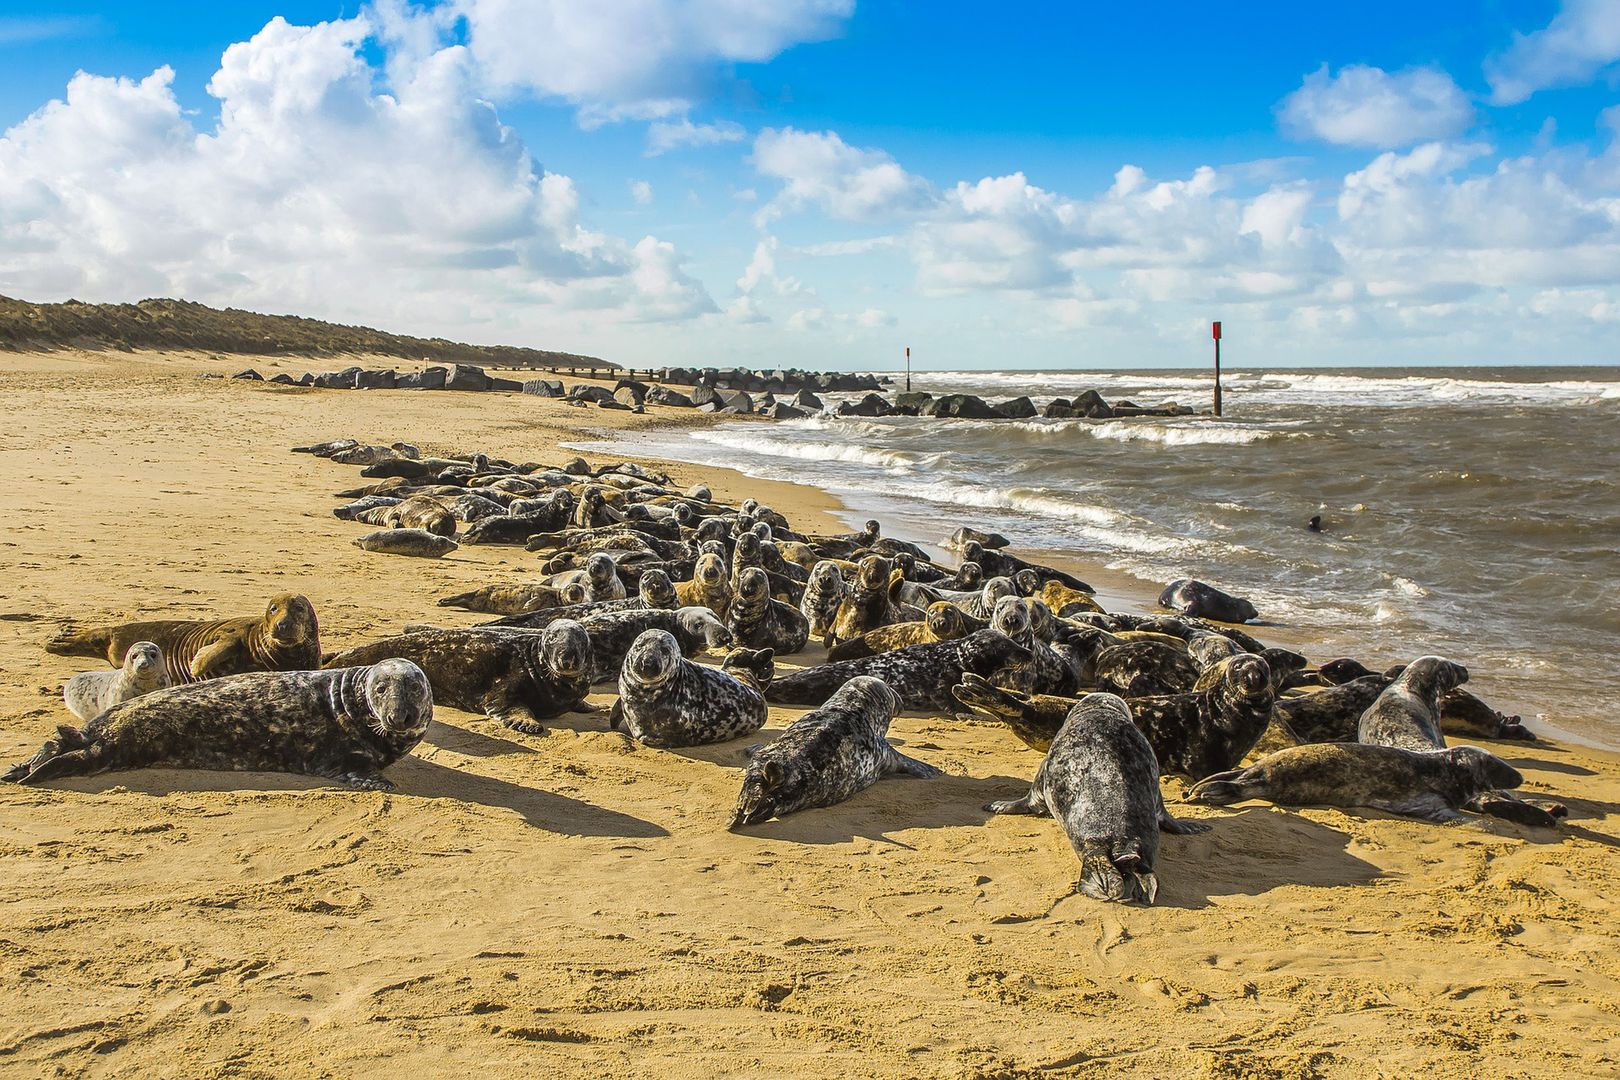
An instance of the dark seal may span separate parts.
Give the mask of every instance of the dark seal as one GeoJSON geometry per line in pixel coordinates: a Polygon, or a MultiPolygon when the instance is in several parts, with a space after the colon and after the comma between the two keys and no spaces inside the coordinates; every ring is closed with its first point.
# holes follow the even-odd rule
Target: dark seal
{"type": "Polygon", "coordinates": [[[1166,586],[1157,599],[1161,606],[1184,615],[1210,619],[1230,623],[1242,623],[1258,618],[1258,612],[1250,601],[1230,595],[1203,582],[1191,579],[1179,579],[1166,586]]]}
{"type": "Polygon", "coordinates": [[[911,646],[879,655],[825,664],[793,673],[773,681],[767,694],[771,701],[786,704],[821,705],[850,679],[860,675],[872,675],[884,681],[899,695],[906,710],[934,710],[948,715],[959,711],[951,691],[968,671],[987,677],[1010,663],[1027,662],[1031,654],[999,631],[985,629],[961,639],[911,646]]]}
{"type": "Polygon", "coordinates": [[[1268,665],[1260,656],[1242,653],[1225,661],[1220,683],[1206,691],[1134,699],[1130,703],[1133,717],[1148,739],[1163,770],[1197,778],[1233,768],[1256,743],[1269,725],[1275,694],[1268,665]]]}
{"type": "Polygon", "coordinates": [[[764,570],[756,567],[747,567],[738,574],[733,584],[734,592],[725,623],[738,645],[751,648],[770,648],[778,656],[792,655],[803,651],[809,639],[810,621],[799,609],[771,596],[769,578],[764,570]]]}

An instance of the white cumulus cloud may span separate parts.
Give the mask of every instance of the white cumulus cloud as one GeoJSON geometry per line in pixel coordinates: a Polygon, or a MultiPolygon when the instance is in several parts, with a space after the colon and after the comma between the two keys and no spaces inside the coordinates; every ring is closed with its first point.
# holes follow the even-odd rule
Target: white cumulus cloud
{"type": "Polygon", "coordinates": [[[1393,149],[1426,140],[1449,138],[1470,127],[1474,111],[1466,96],[1446,72],[1431,68],[1418,68],[1392,73],[1367,65],[1349,65],[1333,75],[1325,65],[1304,78],[1302,86],[1279,103],[1278,114],[1285,133],[1297,139],[1315,139],[1341,145],[1393,149]]]}
{"type": "Polygon", "coordinates": [[[783,181],[783,188],[774,200],[760,211],[760,219],[767,221],[784,213],[806,207],[817,207],[833,218],[854,221],[882,220],[926,207],[934,198],[926,182],[907,172],[882,151],[852,147],[834,132],[809,132],[788,128],[763,130],[755,139],[753,158],[754,166],[763,174],[783,181]]]}
{"type": "Polygon", "coordinates": [[[1620,4],[1612,0],[1566,0],[1549,26],[1527,35],[1515,34],[1513,42],[1505,51],[1488,59],[1484,68],[1491,87],[1493,104],[1517,104],[1543,88],[1585,84],[1620,58],[1620,4]]]}
{"type": "Polygon", "coordinates": [[[656,156],[681,148],[710,146],[741,141],[746,138],[746,131],[741,125],[730,121],[720,121],[713,123],[695,123],[685,116],[670,120],[657,120],[648,126],[647,156],[656,156]]]}

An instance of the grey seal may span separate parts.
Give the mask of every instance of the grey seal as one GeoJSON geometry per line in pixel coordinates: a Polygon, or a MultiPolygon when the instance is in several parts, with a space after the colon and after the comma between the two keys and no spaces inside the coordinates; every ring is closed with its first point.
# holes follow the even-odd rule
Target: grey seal
{"type": "Polygon", "coordinates": [[[882,679],[901,697],[904,708],[914,710],[936,710],[945,715],[959,711],[951,691],[968,671],[988,677],[1008,664],[1029,660],[1030,652],[996,630],[986,629],[956,640],[916,645],[878,655],[830,663],[802,670],[774,680],[766,694],[772,702],[819,706],[851,678],[868,674],[882,679]]]}
{"type": "Polygon", "coordinates": [[[1184,615],[1213,619],[1221,622],[1242,623],[1258,618],[1258,612],[1252,603],[1246,599],[1233,596],[1203,582],[1184,578],[1171,582],[1160,594],[1157,601],[1161,606],[1184,615]]]}
{"type": "Polygon", "coordinates": [[[405,528],[386,528],[366,534],[353,540],[353,544],[368,552],[424,558],[440,558],[458,549],[460,544],[452,539],[423,529],[405,528]]]}
{"type": "Polygon", "coordinates": [[[609,719],[611,729],[623,728],[638,741],[654,747],[679,747],[722,742],[760,729],[769,714],[761,688],[770,681],[773,665],[770,650],[736,650],[720,670],[685,660],[675,637],[664,630],[650,629],[638,637],[627,652],[620,672],[619,696],[609,719]]]}
{"type": "Polygon", "coordinates": [[[111,706],[174,684],[165,667],[161,649],[154,642],[140,641],[130,646],[120,669],[79,673],[68,680],[63,689],[64,702],[69,710],[81,720],[89,721],[111,706]]]}

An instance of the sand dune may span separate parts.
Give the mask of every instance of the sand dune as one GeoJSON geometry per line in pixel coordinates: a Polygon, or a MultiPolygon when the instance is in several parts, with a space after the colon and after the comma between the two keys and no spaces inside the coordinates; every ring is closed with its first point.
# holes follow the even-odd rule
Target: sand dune
{"type": "MultiPolygon", "coordinates": [[[[1215,829],[1164,841],[1156,908],[1104,906],[1075,894],[1076,860],[1052,821],[987,817],[980,804],[1019,793],[1039,759],[996,725],[904,716],[892,728],[902,748],[952,774],[938,781],[886,780],[846,804],[731,834],[724,825],[738,790],[741,743],[671,752],[639,748],[595,716],[565,716],[545,738],[515,735],[480,717],[441,708],[424,744],[391,771],[398,794],[358,793],[284,776],[143,771],[0,792],[0,1074],[89,1076],[526,1075],[546,1067],[581,1076],[1400,1076],[1613,1075],[1620,1063],[1620,758],[1566,744],[1497,745],[1537,792],[1554,792],[1570,806],[1570,823],[1552,836],[1497,822],[1454,828],[1332,810],[1180,808],[1215,829]]],[[[503,394],[306,391],[195,378],[234,366],[198,355],[115,357],[64,352],[0,357],[0,469],[7,498],[0,596],[0,756],[19,759],[67,717],[57,690],[83,661],[44,655],[40,643],[63,620],[254,613],[274,591],[301,590],[316,603],[328,649],[357,644],[415,620],[470,623],[477,617],[434,607],[437,597],[533,569],[521,550],[468,547],[437,563],[366,554],[348,543],[361,527],[332,518],[330,493],[356,483],[356,470],[287,451],[335,435],[557,461],[556,442],[610,426],[675,422],[503,394]]],[[[832,529],[830,496],[708,471],[722,498],[752,492],[798,521],[832,529]]],[[[774,708],[767,738],[799,712],[774,708]]]]}

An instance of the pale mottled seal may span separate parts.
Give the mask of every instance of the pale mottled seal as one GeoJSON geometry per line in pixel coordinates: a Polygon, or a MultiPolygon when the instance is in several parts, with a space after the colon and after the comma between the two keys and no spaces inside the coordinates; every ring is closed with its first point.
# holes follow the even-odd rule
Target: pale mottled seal
{"type": "Polygon", "coordinates": [[[426,558],[440,558],[459,548],[458,541],[421,529],[399,528],[387,528],[366,534],[353,540],[353,544],[368,552],[426,558]]]}
{"type": "Polygon", "coordinates": [[[325,666],[331,668],[376,663],[393,656],[410,660],[425,672],[439,704],[487,716],[509,728],[529,734],[543,734],[545,729],[539,720],[570,712],[596,711],[584,701],[589,689],[590,639],[578,622],[565,621],[552,624],[542,632],[446,629],[402,635],[342,652],[331,658],[325,666]]]}
{"type": "Polygon", "coordinates": [[[1217,773],[1194,785],[1187,797],[1189,802],[1221,806],[1249,799],[1264,799],[1278,804],[1373,808],[1404,816],[1447,823],[1468,820],[1456,811],[1488,792],[1519,787],[1524,777],[1504,761],[1477,747],[1465,746],[1442,750],[1414,751],[1396,747],[1349,743],[1321,743],[1283,749],[1246,768],[1217,773]]]}
{"type": "Polygon", "coordinates": [[[1189,692],[1193,688],[1200,674],[1200,668],[1187,652],[1154,640],[1137,639],[1099,648],[1091,660],[1090,671],[1098,685],[1128,698],[1189,692]]]}
{"type": "Polygon", "coordinates": [[[800,606],[801,611],[809,621],[809,636],[824,641],[830,634],[839,609],[849,590],[839,566],[831,560],[818,560],[813,564],[800,606]]]}
{"type": "Polygon", "coordinates": [[[1157,599],[1161,606],[1184,615],[1213,619],[1223,622],[1242,623],[1258,618],[1258,613],[1251,601],[1230,595],[1203,582],[1192,579],[1179,579],[1168,584],[1157,599]]]}
{"type": "Polygon", "coordinates": [[[1257,655],[1243,654],[1227,660],[1220,683],[1207,691],[1131,699],[1131,714],[1146,735],[1164,771],[1184,774],[1195,779],[1234,767],[1255,744],[1268,726],[1275,697],[1268,665],[1257,655]]]}
{"type": "Polygon", "coordinates": [[[985,808],[991,812],[1048,815],[1058,819],[1081,862],[1080,891],[1098,900],[1153,903],[1158,886],[1155,868],[1160,831],[1184,835],[1208,830],[1208,825],[1175,820],[1164,807],[1154,751],[1132,721],[1131,711],[1123,700],[1113,694],[1088,694],[1075,705],[1054,739],[1026,797],[991,803],[985,808]]]}
{"type": "Polygon", "coordinates": [[[675,636],[684,656],[694,656],[702,652],[726,649],[734,642],[733,633],[709,609],[701,607],[684,607],[672,610],[642,607],[590,614],[579,619],[590,637],[592,654],[591,681],[597,683],[617,678],[625,657],[634,643],[648,630],[657,629],[675,636]]]}
{"type": "Polygon", "coordinates": [[[59,777],[147,767],[290,772],[334,778],[355,787],[386,790],[395,786],[380,773],[421,741],[431,719],[433,700],[426,675],[407,659],[388,659],[374,665],[325,671],[253,672],[158,690],[110,708],[79,729],[63,725],[35,756],[5,772],[3,779],[28,784],[59,777]]]}
{"type": "MultiPolygon", "coordinates": [[[[508,627],[518,629],[540,629],[560,619],[580,620],[590,616],[616,611],[651,609],[672,610],[680,606],[676,590],[662,570],[648,570],[640,577],[638,595],[617,600],[591,601],[582,599],[564,603],[557,607],[507,616],[478,625],[492,627],[508,627]]],[[[576,583],[566,588],[577,590],[582,598],[585,593],[584,587],[576,583]]]]}
{"type": "Polygon", "coordinates": [[[746,768],[741,793],[728,827],[733,830],[803,809],[830,806],[845,801],[886,775],[904,775],[927,779],[941,775],[940,770],[902,754],[887,741],[887,727],[901,704],[897,695],[879,679],[856,676],[839,689],[823,706],[793,721],[776,740],[754,751],[746,768]]]}
{"type": "Polygon", "coordinates": [[[169,676],[176,684],[253,671],[305,670],[319,667],[321,654],[317,618],[309,599],[297,594],[280,594],[272,599],[263,615],[212,621],[163,620],[96,626],[80,630],[66,629],[45,644],[46,651],[58,655],[100,657],[115,666],[121,666],[131,645],[145,640],[160,647],[169,676]]]}
{"type": "Polygon", "coordinates": [[[988,676],[1008,664],[1030,658],[1030,654],[1005,635],[988,628],[961,639],[917,645],[874,656],[830,663],[803,670],[774,680],[767,693],[770,701],[788,704],[821,705],[849,679],[863,674],[882,678],[901,698],[904,708],[912,710],[935,710],[948,714],[958,711],[950,689],[960,682],[965,671],[988,676]]]}
{"type": "Polygon", "coordinates": [[[756,567],[743,569],[734,582],[734,593],[725,624],[738,644],[750,648],[770,648],[778,656],[798,654],[805,648],[809,635],[809,620],[795,607],[771,597],[768,577],[765,571],[756,567]]]}
{"type": "Polygon", "coordinates": [[[563,604],[561,591],[553,586],[535,583],[486,586],[440,599],[437,603],[442,607],[456,607],[475,612],[507,616],[518,615],[557,608],[563,604]]]}
{"type": "Polygon", "coordinates": [[[1004,722],[1022,742],[1031,748],[1043,752],[1047,751],[1076,702],[1072,697],[1045,695],[1029,695],[1005,689],[973,673],[965,673],[961,682],[952,689],[953,696],[961,704],[988,717],[1004,722]]]}
{"type": "Polygon", "coordinates": [[[1446,746],[1440,729],[1439,696],[1467,681],[1467,668],[1438,656],[1424,656],[1410,663],[1361,716],[1358,725],[1358,742],[1375,745],[1396,746],[1415,751],[1442,749],[1446,746]]]}
{"type": "Polygon", "coordinates": [[[129,647],[121,669],[80,673],[70,678],[63,687],[64,703],[79,719],[89,721],[111,706],[174,684],[165,666],[161,649],[155,643],[140,640],[129,647]]]}
{"type": "Polygon", "coordinates": [[[654,747],[678,747],[722,742],[760,729],[769,714],[760,684],[769,681],[772,664],[770,650],[740,650],[726,661],[730,670],[710,668],[684,659],[675,636],[661,630],[648,630],[631,645],[621,669],[618,698],[610,718],[611,729],[623,727],[637,740],[654,747]]]}

